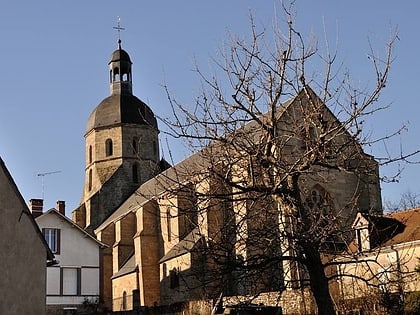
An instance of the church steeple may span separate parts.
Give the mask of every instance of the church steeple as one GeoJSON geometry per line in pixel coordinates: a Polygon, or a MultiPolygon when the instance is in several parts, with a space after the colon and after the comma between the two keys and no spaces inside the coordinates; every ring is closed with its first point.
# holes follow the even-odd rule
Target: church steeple
{"type": "Polygon", "coordinates": [[[113,52],[111,56],[110,60],[108,64],[110,73],[110,91],[111,95],[116,94],[132,94],[132,63],[128,54],[128,53],[121,48],[121,41],[119,38],[118,43],[118,49],[113,52]]]}
{"type": "Polygon", "coordinates": [[[121,40],[118,38],[118,47],[112,54],[108,64],[109,68],[111,95],[102,100],[91,113],[86,126],[85,141],[86,149],[85,182],[81,204],[73,213],[74,220],[81,226],[91,232],[143,183],[153,177],[159,170],[159,155],[158,136],[159,132],[156,118],[151,108],[132,93],[132,64],[129,54],[121,48],[121,40]]]}

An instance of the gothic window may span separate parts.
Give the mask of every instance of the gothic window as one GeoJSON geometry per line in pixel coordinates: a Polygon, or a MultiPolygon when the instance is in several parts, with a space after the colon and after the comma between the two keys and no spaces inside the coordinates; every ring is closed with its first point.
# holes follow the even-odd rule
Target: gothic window
{"type": "Polygon", "coordinates": [[[304,202],[305,206],[306,214],[305,212],[306,219],[310,221],[311,227],[319,231],[318,236],[320,241],[326,246],[338,246],[345,245],[337,240],[333,240],[333,236],[329,233],[334,230],[336,226],[337,217],[334,213],[332,200],[330,196],[326,190],[321,186],[322,185],[317,184],[310,189],[309,193],[304,202]]]}
{"type": "Polygon", "coordinates": [[[108,138],[105,143],[105,150],[106,156],[112,156],[113,154],[113,144],[112,140],[108,138]]]}
{"type": "Polygon", "coordinates": [[[134,183],[139,183],[139,179],[138,166],[139,165],[135,164],[132,167],[132,179],[134,183]]]}

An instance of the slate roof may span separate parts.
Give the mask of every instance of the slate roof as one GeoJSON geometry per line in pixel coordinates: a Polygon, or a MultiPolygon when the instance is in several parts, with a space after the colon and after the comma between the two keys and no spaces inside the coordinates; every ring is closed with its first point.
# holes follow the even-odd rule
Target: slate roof
{"type": "Polygon", "coordinates": [[[131,124],[148,125],[158,129],[157,121],[155,116],[151,109],[147,105],[134,95],[126,93],[114,94],[109,96],[100,102],[99,104],[93,111],[89,117],[86,127],[86,134],[93,129],[107,127],[124,123],[125,124],[131,124]]]}
{"type": "Polygon", "coordinates": [[[122,266],[119,271],[112,276],[111,279],[114,279],[131,273],[136,271],[137,269],[137,267],[135,262],[135,258],[134,251],[131,256],[129,256],[127,260],[122,264],[122,266]]]}
{"type": "Polygon", "coordinates": [[[183,255],[192,251],[196,244],[197,244],[202,240],[204,240],[204,235],[201,234],[198,228],[195,228],[194,230],[190,232],[187,236],[170,249],[166,255],[160,259],[159,263],[162,263],[169,260],[183,255]]]}

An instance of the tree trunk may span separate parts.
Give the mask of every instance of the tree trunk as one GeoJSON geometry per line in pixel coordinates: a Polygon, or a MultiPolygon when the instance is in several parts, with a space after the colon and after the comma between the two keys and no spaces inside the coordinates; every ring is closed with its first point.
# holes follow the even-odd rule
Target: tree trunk
{"type": "Polygon", "coordinates": [[[306,265],[310,278],[310,282],[311,290],[314,296],[316,304],[318,308],[318,315],[335,315],[334,304],[330,294],[327,277],[326,277],[324,268],[319,251],[317,251],[312,244],[305,244],[303,247],[307,262],[306,265]]]}

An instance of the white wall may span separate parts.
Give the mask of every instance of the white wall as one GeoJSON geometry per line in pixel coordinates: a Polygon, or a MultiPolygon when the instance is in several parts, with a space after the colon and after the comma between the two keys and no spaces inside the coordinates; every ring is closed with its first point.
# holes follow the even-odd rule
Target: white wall
{"type": "Polygon", "coordinates": [[[40,228],[51,228],[60,229],[60,253],[55,255],[60,264],[47,268],[47,305],[59,304],[72,305],[82,304],[85,299],[94,299],[100,295],[100,273],[99,268],[100,264],[99,260],[100,256],[100,244],[64,218],[54,212],[48,212],[40,216],[36,220],[40,228]],[[77,294],[78,288],[80,286],[80,295],[77,294]]]}

